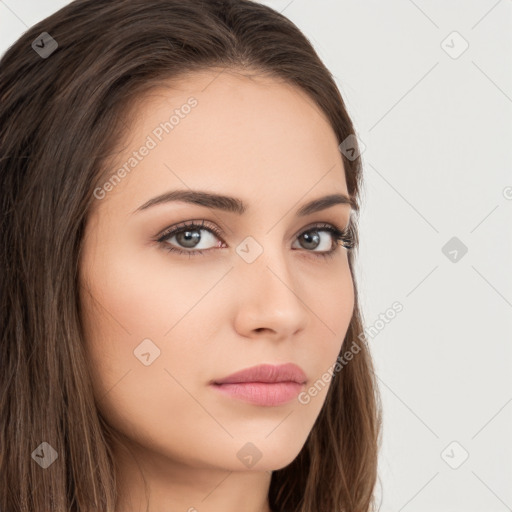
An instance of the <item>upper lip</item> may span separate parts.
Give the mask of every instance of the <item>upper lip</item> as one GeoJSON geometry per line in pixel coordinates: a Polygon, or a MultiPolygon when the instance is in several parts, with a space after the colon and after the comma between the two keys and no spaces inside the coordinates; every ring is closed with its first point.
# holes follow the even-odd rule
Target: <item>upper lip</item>
{"type": "Polygon", "coordinates": [[[223,384],[234,383],[255,382],[271,383],[282,382],[296,382],[302,384],[307,381],[307,376],[301,368],[295,364],[290,363],[280,365],[264,364],[255,366],[238,371],[224,378],[213,381],[213,384],[223,384]]]}

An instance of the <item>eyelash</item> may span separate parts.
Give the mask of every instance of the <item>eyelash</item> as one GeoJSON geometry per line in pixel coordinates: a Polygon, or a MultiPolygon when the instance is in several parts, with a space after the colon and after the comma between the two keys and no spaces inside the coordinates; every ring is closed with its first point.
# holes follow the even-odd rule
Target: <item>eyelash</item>
{"type": "MultiPolygon", "coordinates": [[[[222,239],[222,233],[218,228],[211,226],[205,226],[205,220],[203,220],[199,223],[193,221],[181,223],[173,227],[168,229],[155,240],[163,245],[165,250],[173,253],[186,254],[190,256],[201,255],[215,248],[197,250],[185,250],[171,245],[165,241],[172,236],[187,230],[206,230],[211,232],[217,237],[222,239]]],[[[354,249],[354,240],[350,228],[341,230],[331,224],[320,223],[320,224],[311,226],[301,232],[299,236],[312,231],[327,231],[333,234],[334,248],[328,251],[305,251],[324,258],[333,257],[338,251],[341,246],[348,250],[354,249]]]]}

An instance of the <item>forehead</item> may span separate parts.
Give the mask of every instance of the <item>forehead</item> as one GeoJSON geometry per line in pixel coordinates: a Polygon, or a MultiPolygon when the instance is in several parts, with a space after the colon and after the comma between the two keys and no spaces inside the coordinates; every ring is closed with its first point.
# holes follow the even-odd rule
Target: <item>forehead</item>
{"type": "Polygon", "coordinates": [[[123,167],[126,171],[122,181],[109,196],[115,197],[123,189],[125,198],[146,199],[167,189],[192,188],[220,192],[250,199],[257,195],[261,200],[289,197],[297,201],[310,191],[313,196],[329,193],[347,193],[343,164],[335,134],[324,113],[304,91],[277,78],[262,74],[247,76],[241,73],[219,69],[200,72],[156,86],[133,104],[129,124],[129,133],[108,169],[110,175],[123,167]]]}

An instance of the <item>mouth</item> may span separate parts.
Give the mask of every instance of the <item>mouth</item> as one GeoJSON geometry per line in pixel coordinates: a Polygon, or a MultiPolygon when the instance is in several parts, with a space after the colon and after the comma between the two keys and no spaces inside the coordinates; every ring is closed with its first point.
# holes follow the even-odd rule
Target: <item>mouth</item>
{"type": "Polygon", "coordinates": [[[297,396],[305,385],[294,382],[281,382],[273,383],[251,382],[243,382],[245,383],[212,384],[213,388],[229,397],[242,400],[254,404],[264,406],[274,406],[283,405],[289,402],[297,396]]]}
{"type": "Polygon", "coordinates": [[[273,365],[265,364],[245,369],[223,378],[210,383],[213,389],[228,397],[238,399],[250,403],[263,406],[274,406],[283,405],[294,399],[303,388],[308,379],[300,367],[292,363],[282,365],[273,365]]]}

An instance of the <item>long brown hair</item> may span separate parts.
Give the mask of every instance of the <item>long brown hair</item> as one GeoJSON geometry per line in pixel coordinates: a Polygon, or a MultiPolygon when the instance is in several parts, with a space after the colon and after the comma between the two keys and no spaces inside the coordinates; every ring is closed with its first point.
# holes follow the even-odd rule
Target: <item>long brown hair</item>
{"type": "MultiPolygon", "coordinates": [[[[76,0],[26,31],[6,52],[0,62],[0,409],[0,508],[1,512],[84,511],[114,512],[116,501],[116,477],[111,441],[116,434],[97,411],[85,349],[79,301],[78,265],[86,218],[95,199],[93,191],[108,170],[103,165],[128,127],[126,113],[150,86],[197,71],[227,68],[271,75],[303,89],[325,113],[340,143],[355,132],[344,103],[332,77],[304,35],[290,20],[269,7],[247,0],[76,0]],[[35,460],[57,454],[57,460],[43,471],[35,460]]],[[[366,512],[373,510],[381,425],[380,396],[363,328],[354,273],[354,250],[348,256],[355,289],[355,306],[340,356],[351,346],[356,355],[335,374],[324,405],[301,452],[291,464],[273,472],[269,493],[270,507],[277,512],[366,512]]],[[[362,173],[361,157],[349,158],[342,153],[348,189],[358,213],[362,173]]],[[[357,218],[353,218],[353,233],[357,244],[357,218]]]]}

